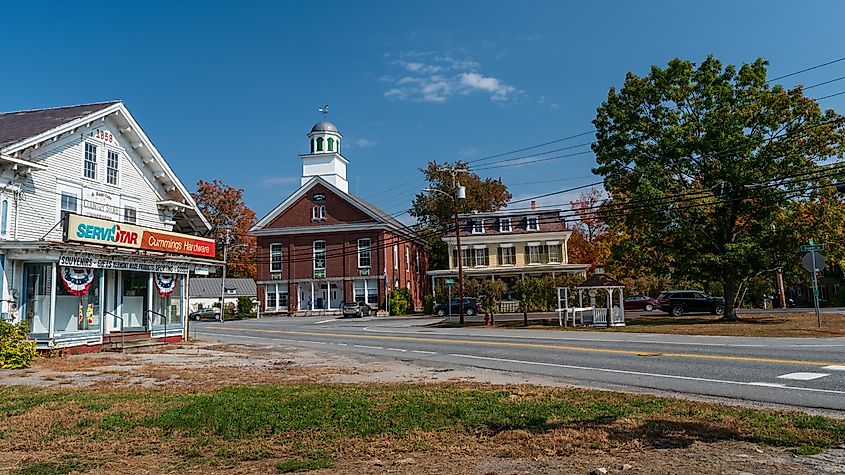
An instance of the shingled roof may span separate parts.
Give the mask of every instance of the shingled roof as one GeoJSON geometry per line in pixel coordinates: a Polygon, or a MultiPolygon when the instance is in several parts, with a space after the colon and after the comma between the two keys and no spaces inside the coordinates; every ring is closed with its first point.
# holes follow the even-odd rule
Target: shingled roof
{"type": "Polygon", "coordinates": [[[45,132],[69,122],[97,112],[121,101],[104,102],[53,108],[0,113],[0,149],[45,132]]]}
{"type": "MultiPolygon", "coordinates": [[[[221,278],[191,278],[189,286],[190,298],[220,298],[221,294],[221,278]]],[[[225,282],[226,291],[226,297],[238,297],[242,296],[255,297],[257,294],[255,281],[250,278],[227,278],[225,282]]]]}

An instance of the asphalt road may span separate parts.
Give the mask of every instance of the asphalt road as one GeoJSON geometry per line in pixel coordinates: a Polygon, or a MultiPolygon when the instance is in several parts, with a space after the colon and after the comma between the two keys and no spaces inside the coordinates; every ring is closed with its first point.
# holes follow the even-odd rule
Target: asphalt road
{"type": "Polygon", "coordinates": [[[401,358],[439,367],[476,367],[550,378],[563,384],[626,390],[678,393],[682,395],[711,397],[845,413],[845,338],[772,338],[722,337],[596,332],[565,332],[474,327],[456,328],[433,328],[424,326],[440,320],[431,318],[384,318],[342,319],[327,317],[272,317],[255,320],[192,323],[191,334],[201,338],[244,344],[293,346],[338,353],[361,353],[387,359],[401,358]]]}

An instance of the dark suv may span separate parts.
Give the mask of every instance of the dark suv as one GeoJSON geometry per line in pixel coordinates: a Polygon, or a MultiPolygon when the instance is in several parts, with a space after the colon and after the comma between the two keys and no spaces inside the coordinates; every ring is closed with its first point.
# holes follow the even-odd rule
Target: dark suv
{"type": "MultiPolygon", "coordinates": [[[[439,304],[434,308],[434,312],[438,317],[443,317],[449,314],[449,306],[451,307],[451,315],[459,315],[459,307],[460,299],[452,299],[449,305],[445,303],[439,304]]],[[[474,298],[464,298],[464,314],[470,316],[477,314],[478,312],[477,300],[474,298]]]]}
{"type": "Polygon", "coordinates": [[[723,315],[725,302],[723,297],[713,297],[702,291],[686,290],[676,290],[661,293],[658,297],[659,304],[662,311],[669,313],[674,316],[680,316],[689,312],[707,312],[716,315],[723,315]]]}

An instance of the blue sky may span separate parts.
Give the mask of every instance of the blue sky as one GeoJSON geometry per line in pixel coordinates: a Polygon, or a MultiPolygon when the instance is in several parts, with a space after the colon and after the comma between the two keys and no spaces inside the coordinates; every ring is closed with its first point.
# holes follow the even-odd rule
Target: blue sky
{"type": "MultiPolygon", "coordinates": [[[[414,194],[424,187],[419,170],[429,160],[471,160],[545,142],[590,130],[595,111],[611,86],[619,86],[629,70],[640,74],[675,57],[700,61],[710,52],[726,63],[749,62],[760,56],[769,60],[771,78],[845,56],[845,2],[716,1],[712,2],[505,2],[501,1],[453,2],[249,2],[68,2],[6,1],[2,6],[0,108],[3,112],[122,98],[189,189],[200,179],[218,179],[245,190],[246,201],[260,217],[297,188],[302,167],[298,155],[307,151],[306,133],[320,117],[317,108],[330,103],[330,117],[344,136],[344,154],[349,160],[349,189],[392,213],[406,210],[414,194]]],[[[516,199],[591,183],[592,155],[586,154],[534,164],[479,171],[479,175],[502,176],[516,199]]],[[[786,84],[810,84],[845,76],[845,61],[782,81],[786,84]]],[[[845,91],[845,80],[807,91],[814,97],[845,91]]],[[[822,101],[823,106],[845,112],[845,95],[822,101]]],[[[588,136],[534,150],[541,151],[589,142],[588,136]]],[[[574,196],[567,194],[545,199],[542,204],[565,203],[574,196]]],[[[584,147],[551,155],[581,151],[584,147]]]]}

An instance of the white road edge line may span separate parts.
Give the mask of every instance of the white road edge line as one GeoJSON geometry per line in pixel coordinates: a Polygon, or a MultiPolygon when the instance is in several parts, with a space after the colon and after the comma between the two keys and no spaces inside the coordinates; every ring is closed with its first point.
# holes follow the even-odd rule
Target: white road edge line
{"type": "Polygon", "coordinates": [[[326,320],[314,322],[314,324],[321,324],[335,321],[337,319],[329,319],[327,320],[326,320]]]}
{"type": "MultiPolygon", "coordinates": [[[[449,356],[472,359],[522,364],[555,367],[561,368],[602,372],[671,379],[705,382],[746,386],[760,386],[760,383],[704,378],[633,371],[581,366],[518,360],[470,355],[458,354],[452,354],[449,356]]],[[[771,386],[777,389],[783,389],[845,395],[845,391],[800,387],[784,386],[771,386]]]]}
{"type": "Polygon", "coordinates": [[[779,379],[786,379],[793,380],[808,381],[817,379],[825,377],[831,375],[827,373],[801,372],[795,372],[778,376],[779,379]]]}

